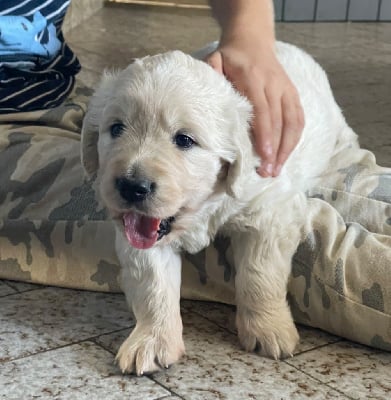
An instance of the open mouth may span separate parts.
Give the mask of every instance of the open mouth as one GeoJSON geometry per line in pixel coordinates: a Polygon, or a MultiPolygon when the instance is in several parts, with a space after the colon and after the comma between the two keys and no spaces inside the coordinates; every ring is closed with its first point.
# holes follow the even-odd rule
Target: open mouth
{"type": "Polygon", "coordinates": [[[123,220],[126,238],[132,246],[139,249],[146,249],[150,248],[159,240],[166,235],[170,233],[171,229],[171,225],[175,218],[171,217],[164,219],[160,219],[148,216],[132,211],[123,215],[123,220]]]}

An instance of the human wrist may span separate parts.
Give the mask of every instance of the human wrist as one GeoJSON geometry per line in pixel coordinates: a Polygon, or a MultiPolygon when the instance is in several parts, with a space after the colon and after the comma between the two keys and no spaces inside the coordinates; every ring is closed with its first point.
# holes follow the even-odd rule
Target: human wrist
{"type": "Polygon", "coordinates": [[[270,51],[274,49],[275,43],[275,39],[274,24],[261,24],[261,21],[257,18],[247,18],[243,15],[232,19],[223,26],[222,27],[220,41],[222,44],[237,43],[241,43],[246,47],[250,45],[256,45],[259,50],[270,51]]]}
{"type": "Polygon", "coordinates": [[[254,37],[258,43],[265,48],[273,46],[275,41],[274,13],[272,0],[210,0],[213,14],[220,26],[222,31],[221,37],[221,41],[226,42],[240,40],[252,40],[254,37]]]}
{"type": "Polygon", "coordinates": [[[233,45],[239,47],[247,48],[252,47],[259,53],[274,53],[275,45],[275,38],[274,33],[263,34],[262,30],[256,27],[235,25],[222,31],[220,39],[220,46],[228,46],[233,45]]]}

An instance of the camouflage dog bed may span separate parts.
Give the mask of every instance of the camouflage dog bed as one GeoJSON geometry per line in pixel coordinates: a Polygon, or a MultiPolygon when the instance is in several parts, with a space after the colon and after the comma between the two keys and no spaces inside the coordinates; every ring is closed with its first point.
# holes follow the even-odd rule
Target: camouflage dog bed
{"type": "MultiPolygon", "coordinates": [[[[84,179],[79,153],[81,126],[90,90],[78,85],[69,100],[60,107],[45,111],[0,115],[0,278],[82,289],[105,291],[119,291],[118,278],[119,267],[114,248],[114,229],[103,208],[95,196],[94,183],[84,179]]],[[[336,152],[328,174],[323,178],[322,185],[309,194],[308,219],[302,241],[294,258],[292,275],[289,287],[289,298],[295,320],[368,345],[391,351],[391,170],[377,166],[373,154],[365,150],[340,148],[336,152]]],[[[211,246],[198,254],[184,256],[182,294],[184,298],[234,303],[234,272],[231,261],[230,242],[219,236],[211,246]]]]}

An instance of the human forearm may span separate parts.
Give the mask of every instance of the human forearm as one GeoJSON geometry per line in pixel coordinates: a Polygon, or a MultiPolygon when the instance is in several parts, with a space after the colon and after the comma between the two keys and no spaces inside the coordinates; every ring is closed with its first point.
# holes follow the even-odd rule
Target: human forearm
{"type": "Polygon", "coordinates": [[[224,74],[234,85],[237,90],[248,98],[252,104],[253,110],[252,130],[255,150],[261,158],[261,164],[258,171],[261,176],[278,176],[283,165],[298,142],[304,126],[304,116],[297,90],[280,64],[275,51],[275,33],[273,4],[272,0],[210,0],[214,16],[221,27],[221,38],[217,50],[208,56],[207,62],[217,71],[224,74]]]}
{"type": "Polygon", "coordinates": [[[274,26],[274,13],[272,0],[209,0],[211,6],[213,15],[219,24],[222,30],[222,41],[232,40],[236,36],[256,35],[258,38],[258,43],[267,46],[273,46],[275,41],[274,26]]]}

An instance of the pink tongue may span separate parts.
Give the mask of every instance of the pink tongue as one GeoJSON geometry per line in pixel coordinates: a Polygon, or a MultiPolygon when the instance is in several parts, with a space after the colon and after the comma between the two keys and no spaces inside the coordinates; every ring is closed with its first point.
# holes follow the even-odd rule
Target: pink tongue
{"type": "Polygon", "coordinates": [[[140,249],[147,249],[153,246],[157,240],[158,236],[157,232],[159,228],[160,223],[160,219],[148,217],[144,215],[137,213],[131,212],[124,215],[123,217],[125,232],[127,238],[130,244],[134,247],[140,249]]]}

